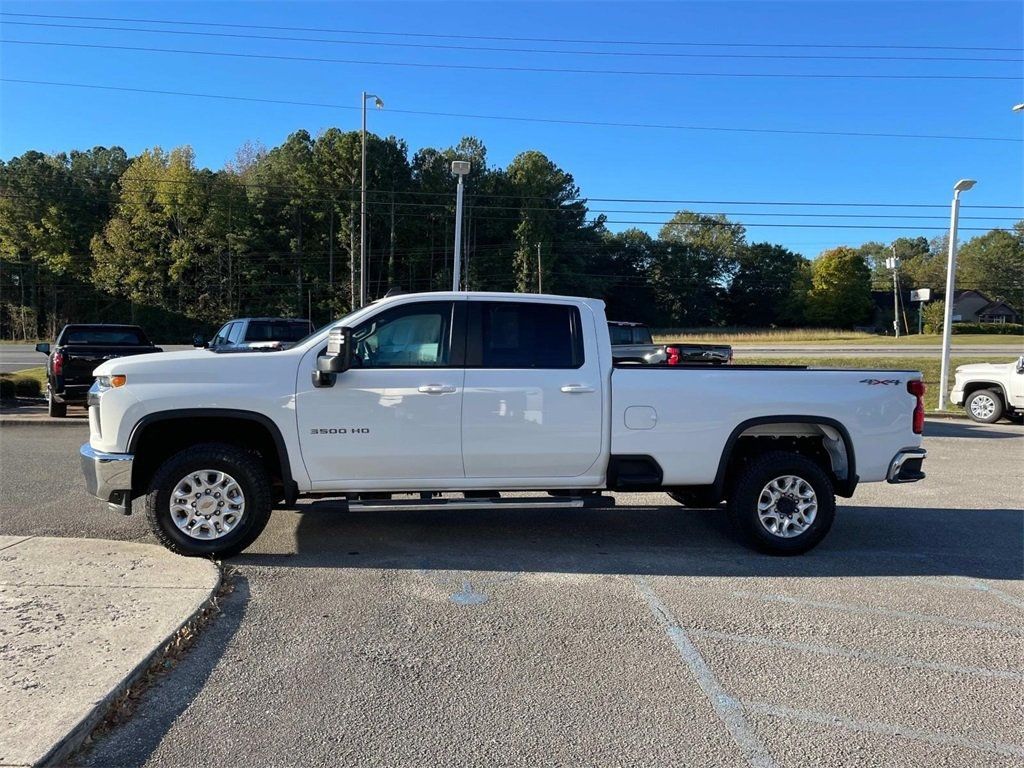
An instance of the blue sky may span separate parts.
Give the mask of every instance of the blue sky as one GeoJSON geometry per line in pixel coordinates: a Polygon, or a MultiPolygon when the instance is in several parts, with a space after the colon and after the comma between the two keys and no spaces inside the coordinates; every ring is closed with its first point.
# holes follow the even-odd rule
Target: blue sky
{"type": "MultiPolygon", "coordinates": [[[[239,58],[5,43],[0,48],[2,78],[230,95],[357,106],[362,89],[381,94],[387,107],[370,115],[370,130],[407,139],[411,152],[423,146],[448,147],[467,134],[483,138],[492,164],[505,165],[521,150],[540,149],[573,175],[586,197],[676,200],[928,204],[934,209],[591,203],[592,210],[636,211],[608,214],[612,221],[663,221],[675,207],[729,212],[747,225],[750,240],[780,242],[811,257],[827,247],[920,234],[933,237],[945,226],[951,186],[960,177],[976,178],[979,185],[964,196],[962,237],[972,237],[969,227],[1007,226],[1024,213],[1024,115],[1010,110],[1024,99],[1024,4],[1017,2],[897,2],[529,3],[25,2],[4,0],[3,12],[339,29],[329,33],[3,17],[0,35],[4,40],[63,42],[430,64],[682,72],[688,75],[634,75],[471,70],[239,58]],[[397,109],[581,120],[743,128],[955,135],[1012,139],[1016,141],[963,141],[601,127],[410,115],[397,109]],[[862,46],[918,46],[914,48],[787,48],[461,40],[356,33],[375,32],[658,42],[862,46]],[[20,25],[16,21],[337,39],[348,43],[322,43],[20,25]],[[621,56],[399,47],[380,43],[402,43],[680,55],[621,56]],[[1011,79],[821,79],[781,77],[777,74],[1000,76],[1011,79]],[[726,58],[722,55],[892,57],[903,59],[726,58]],[[867,219],[794,218],[781,213],[869,214],[867,219]],[[699,77],[699,72],[774,75],[770,77],[699,77]],[[900,229],[840,229],[843,222],[900,229]],[[1011,62],[953,61],[949,58],[1004,58],[1011,62]],[[827,224],[827,229],[757,224],[827,224]],[[929,46],[979,47],[980,51],[934,49],[929,46]],[[1013,211],[979,206],[1019,206],[1013,211]]],[[[201,164],[220,168],[247,139],[274,146],[296,129],[358,128],[358,110],[251,103],[1,82],[0,87],[0,158],[35,149],[50,152],[118,143],[133,154],[149,146],[192,145],[201,164]]]]}

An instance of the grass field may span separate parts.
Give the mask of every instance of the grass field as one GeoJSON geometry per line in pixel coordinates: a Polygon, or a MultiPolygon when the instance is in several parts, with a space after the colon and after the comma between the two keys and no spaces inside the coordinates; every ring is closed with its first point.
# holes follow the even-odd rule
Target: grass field
{"type": "MultiPolygon", "coordinates": [[[[867,357],[807,357],[767,358],[759,357],[755,354],[747,355],[738,349],[734,362],[738,364],[803,365],[821,368],[841,368],[921,371],[926,385],[925,405],[928,410],[937,409],[940,374],[940,360],[931,358],[867,357]]],[[[951,360],[950,379],[950,387],[956,366],[979,362],[977,359],[952,356],[951,360]]],[[[998,356],[988,363],[1012,362],[1015,358],[998,356]]]]}
{"type": "MultiPolygon", "coordinates": [[[[820,344],[855,347],[886,346],[940,346],[943,337],[929,334],[902,336],[898,339],[890,336],[825,329],[807,329],[763,330],[740,329],[715,331],[686,329],[657,329],[651,332],[656,343],[686,342],[729,343],[735,346],[780,344],[810,346],[820,344]]],[[[1024,335],[973,334],[953,335],[953,346],[986,345],[995,345],[1024,350],[1024,335]]]]}

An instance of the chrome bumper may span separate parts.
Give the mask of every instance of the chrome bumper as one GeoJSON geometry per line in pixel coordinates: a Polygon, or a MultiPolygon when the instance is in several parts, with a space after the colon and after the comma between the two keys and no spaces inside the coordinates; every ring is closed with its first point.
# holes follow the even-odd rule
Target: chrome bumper
{"type": "Polygon", "coordinates": [[[132,472],[134,455],[130,454],[118,454],[95,451],[88,442],[80,447],[80,459],[87,490],[92,495],[108,503],[108,507],[113,511],[119,511],[125,514],[130,514],[132,472]]]}
{"type": "Polygon", "coordinates": [[[907,448],[899,451],[890,463],[886,479],[890,483],[902,483],[915,482],[925,478],[925,474],[922,470],[922,464],[927,455],[926,449],[921,448],[907,448]]]}

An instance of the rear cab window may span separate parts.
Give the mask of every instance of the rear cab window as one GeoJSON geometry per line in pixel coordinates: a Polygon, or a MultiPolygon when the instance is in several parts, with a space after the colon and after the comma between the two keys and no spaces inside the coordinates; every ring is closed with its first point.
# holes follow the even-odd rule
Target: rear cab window
{"type": "Polygon", "coordinates": [[[130,346],[149,346],[150,342],[141,329],[129,327],[76,326],[68,326],[57,341],[58,345],[130,346]]]}
{"type": "Polygon", "coordinates": [[[275,341],[284,342],[296,342],[302,340],[312,332],[312,327],[310,321],[296,320],[254,320],[249,322],[244,341],[251,342],[275,341]]]}

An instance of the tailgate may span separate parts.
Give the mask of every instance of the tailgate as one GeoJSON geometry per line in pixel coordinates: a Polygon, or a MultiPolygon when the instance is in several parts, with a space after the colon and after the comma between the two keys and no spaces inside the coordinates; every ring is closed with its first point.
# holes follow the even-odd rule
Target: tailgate
{"type": "Polygon", "coordinates": [[[64,358],[63,377],[66,384],[91,383],[93,379],[93,371],[104,362],[111,359],[155,352],[157,348],[149,346],[129,347],[121,346],[99,347],[69,345],[63,349],[64,358]]]}

